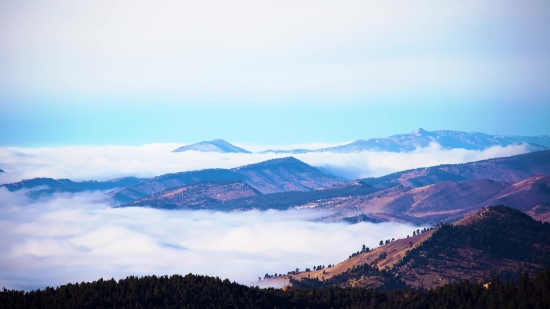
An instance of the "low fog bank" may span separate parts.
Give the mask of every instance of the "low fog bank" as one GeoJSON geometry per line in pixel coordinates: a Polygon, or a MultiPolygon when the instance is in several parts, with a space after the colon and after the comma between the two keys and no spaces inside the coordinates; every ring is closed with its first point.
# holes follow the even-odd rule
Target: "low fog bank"
{"type": "MultiPolygon", "coordinates": [[[[212,168],[231,168],[275,158],[290,156],[283,154],[230,154],[193,152],[171,153],[181,144],[149,144],[141,146],[79,146],[32,148],[0,148],[0,168],[7,172],[0,174],[0,183],[8,183],[36,177],[67,178],[74,180],[107,180],[126,176],[151,177],[167,173],[212,168]]],[[[459,149],[443,149],[435,143],[427,147],[407,153],[375,152],[368,151],[364,152],[342,154],[326,152],[293,155],[297,158],[334,175],[349,179],[381,176],[391,173],[408,169],[444,164],[463,163],[497,157],[509,156],[528,152],[526,145],[519,145],[503,147],[497,146],[482,151],[459,149]]]]}
{"type": "Polygon", "coordinates": [[[245,284],[257,284],[257,279],[265,274],[284,273],[290,270],[340,262],[363,245],[375,247],[381,239],[406,237],[415,227],[396,223],[370,224],[320,223],[310,221],[330,213],[312,210],[225,212],[160,210],[145,208],[110,208],[106,205],[96,202],[100,193],[92,193],[56,196],[44,201],[29,201],[22,193],[12,193],[0,187],[0,286],[27,290],[68,283],[97,280],[102,277],[119,279],[131,275],[166,275],[192,273],[226,278],[245,284]]]}

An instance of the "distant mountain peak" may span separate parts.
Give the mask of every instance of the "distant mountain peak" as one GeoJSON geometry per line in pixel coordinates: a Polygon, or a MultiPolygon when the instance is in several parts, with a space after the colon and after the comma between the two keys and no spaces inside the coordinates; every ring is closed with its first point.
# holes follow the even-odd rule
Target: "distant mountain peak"
{"type": "Polygon", "coordinates": [[[4,172],[1,168],[0,171],[0,173],[3,173],[4,172]]]}
{"type": "Polygon", "coordinates": [[[316,169],[302,161],[291,156],[287,157],[277,158],[271,159],[264,161],[243,166],[235,168],[232,170],[250,169],[254,169],[266,167],[271,166],[281,166],[290,164],[291,165],[305,167],[313,169],[316,169]]]}
{"type": "Polygon", "coordinates": [[[220,139],[215,139],[210,141],[204,141],[197,143],[180,147],[172,151],[173,152],[195,151],[204,152],[232,153],[251,153],[251,152],[242,148],[233,145],[224,140],[220,139]]]}
{"type": "Polygon", "coordinates": [[[430,132],[422,128],[417,128],[419,129],[414,130],[411,134],[418,136],[422,136],[429,135],[430,133],[430,132]]]}

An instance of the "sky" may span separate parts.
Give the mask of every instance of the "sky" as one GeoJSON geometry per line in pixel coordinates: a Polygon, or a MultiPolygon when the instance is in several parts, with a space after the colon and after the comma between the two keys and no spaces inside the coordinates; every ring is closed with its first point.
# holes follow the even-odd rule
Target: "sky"
{"type": "Polygon", "coordinates": [[[220,138],[236,143],[281,145],[307,143],[334,143],[410,132],[419,127],[429,130],[446,129],[512,135],[550,134],[550,94],[550,3],[546,1],[413,1],[137,1],[0,1],[0,147],[33,147],[81,145],[141,145],[153,143],[189,143],[220,138]]]}

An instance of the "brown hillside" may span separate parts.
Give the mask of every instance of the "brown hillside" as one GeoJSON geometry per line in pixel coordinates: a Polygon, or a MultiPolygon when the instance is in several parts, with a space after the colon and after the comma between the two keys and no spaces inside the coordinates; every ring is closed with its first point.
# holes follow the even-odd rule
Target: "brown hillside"
{"type": "MultiPolygon", "coordinates": [[[[323,201],[323,207],[338,210],[340,213],[326,220],[335,220],[359,214],[363,214],[372,219],[410,222],[415,224],[444,222],[458,218],[472,212],[476,212],[483,207],[501,204],[526,211],[538,205],[550,205],[550,176],[536,176],[511,185],[507,183],[484,179],[469,180],[454,182],[448,181],[417,188],[408,188],[399,186],[379,191],[369,195],[335,199],[331,201],[323,201]]],[[[542,218],[543,210],[542,208],[537,211],[538,217],[542,218]]]]}
{"type": "MultiPolygon", "coordinates": [[[[306,277],[322,279],[323,278],[328,279],[332,277],[343,273],[356,266],[367,264],[375,266],[380,270],[386,269],[390,269],[397,263],[401,261],[408,251],[419,246],[424,240],[430,237],[434,230],[431,230],[415,236],[396,240],[386,245],[381,246],[369,251],[347,259],[329,268],[323,270],[319,270],[307,272],[302,272],[296,275],[290,275],[294,278],[304,278],[306,277]],[[386,258],[380,260],[380,255],[386,253],[386,258]]],[[[352,285],[355,286],[375,288],[379,286],[383,283],[383,278],[379,277],[373,277],[358,281],[352,285]]],[[[289,275],[278,278],[281,280],[289,280],[289,275]]]]}
{"type": "Polygon", "coordinates": [[[482,203],[483,206],[496,205],[500,204],[526,211],[536,206],[550,203],[550,176],[536,176],[514,184],[488,200],[482,203]]]}
{"type": "Polygon", "coordinates": [[[395,173],[381,177],[363,179],[363,181],[369,184],[380,187],[387,187],[397,185],[402,185],[416,187],[420,187],[445,181],[456,181],[472,179],[488,179],[496,181],[512,183],[519,182],[528,178],[540,175],[550,175],[550,150],[546,150],[525,154],[461,164],[450,164],[404,171],[395,173]]]}
{"type": "Polygon", "coordinates": [[[127,206],[147,206],[163,208],[208,208],[208,205],[213,202],[227,201],[240,198],[254,196],[260,194],[259,192],[244,182],[238,181],[233,182],[203,182],[199,183],[167,190],[149,197],[137,200],[127,206]]]}

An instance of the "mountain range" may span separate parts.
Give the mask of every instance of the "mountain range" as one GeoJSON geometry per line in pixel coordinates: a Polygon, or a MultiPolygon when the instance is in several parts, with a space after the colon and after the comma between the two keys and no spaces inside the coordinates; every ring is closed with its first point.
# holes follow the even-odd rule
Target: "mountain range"
{"type": "Polygon", "coordinates": [[[3,187],[12,192],[24,189],[26,191],[26,195],[32,198],[46,197],[56,193],[74,193],[86,191],[101,191],[112,190],[129,186],[142,182],[144,180],[134,177],[125,177],[106,181],[88,181],[76,182],[69,179],[36,178],[30,179],[25,179],[19,182],[0,185],[0,188],[3,187]]]}
{"type": "Polygon", "coordinates": [[[504,204],[526,212],[532,211],[534,217],[543,219],[548,212],[545,207],[550,205],[550,150],[503,158],[498,158],[463,164],[447,165],[401,172],[377,178],[371,178],[352,181],[338,181],[294,158],[277,159],[230,170],[213,170],[214,175],[227,175],[226,178],[196,178],[190,183],[176,182],[173,177],[190,177],[200,172],[187,172],[161,176],[121,190],[112,196],[125,206],[148,206],[158,208],[235,210],[233,209],[262,209],[315,208],[332,210],[336,213],[321,220],[326,221],[344,220],[350,222],[369,221],[373,222],[396,221],[423,224],[453,220],[489,205],[504,204]],[[307,187],[299,187],[313,178],[317,182],[307,187]],[[272,170],[282,171],[287,177],[282,178],[272,170]],[[170,187],[163,187],[166,178],[170,180],[170,187]],[[155,191],[146,191],[146,187],[154,187],[155,191]],[[293,178],[301,171],[301,179],[293,178]]]}
{"type": "Polygon", "coordinates": [[[347,181],[325,173],[292,157],[275,159],[230,169],[210,169],[167,174],[146,179],[130,177],[102,182],[93,181],[77,182],[65,179],[36,178],[15,183],[2,185],[11,191],[26,189],[26,194],[32,198],[44,197],[54,193],[111,190],[105,197],[113,206],[143,206],[170,209],[205,209],[224,210],[314,208],[331,210],[335,214],[320,219],[327,222],[342,220],[349,222],[369,221],[373,222],[396,221],[422,224],[451,221],[489,205],[502,204],[521,210],[540,220],[547,220],[550,215],[550,150],[461,164],[451,164],[405,171],[379,177],[347,181]]]}
{"type": "Polygon", "coordinates": [[[325,173],[303,162],[292,157],[286,157],[230,169],[213,169],[175,173],[158,176],[110,194],[115,204],[126,204],[167,190],[202,182],[223,182],[240,181],[245,183],[252,188],[262,194],[289,191],[306,191],[331,186],[344,180],[325,173]]]}
{"type": "Polygon", "coordinates": [[[396,185],[401,185],[413,187],[418,187],[433,184],[444,181],[458,181],[472,179],[488,179],[513,183],[538,175],[550,175],[550,151],[541,151],[531,153],[506,157],[490,159],[468,163],[439,165],[434,167],[420,168],[393,173],[385,176],[373,178],[366,178],[361,181],[377,187],[388,187],[396,185]]]}
{"type": "MultiPolygon", "coordinates": [[[[515,136],[493,135],[475,132],[467,132],[447,130],[428,131],[420,128],[408,134],[400,134],[382,138],[362,139],[343,145],[332,147],[311,150],[307,149],[277,150],[272,149],[263,151],[258,153],[291,154],[297,154],[325,152],[342,153],[347,153],[367,151],[386,152],[409,152],[414,150],[419,147],[429,147],[433,142],[445,149],[455,149],[482,150],[496,146],[505,146],[525,144],[527,152],[531,152],[550,149],[550,135],[530,136],[515,136]]],[[[180,147],[172,152],[181,152],[191,150],[205,152],[236,153],[253,153],[249,151],[235,146],[221,139],[217,139],[212,141],[205,141],[190,145],[180,147]]]]}

